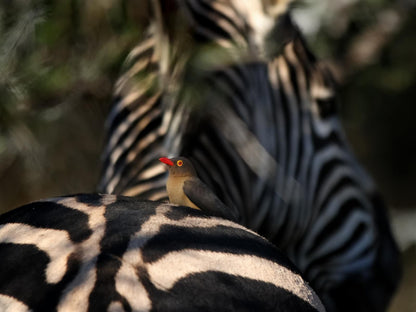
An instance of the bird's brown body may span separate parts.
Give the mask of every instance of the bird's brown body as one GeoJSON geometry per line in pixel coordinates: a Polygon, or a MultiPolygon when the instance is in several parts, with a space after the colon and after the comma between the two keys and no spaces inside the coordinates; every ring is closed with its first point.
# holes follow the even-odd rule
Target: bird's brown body
{"type": "Polygon", "coordinates": [[[183,157],[177,158],[160,158],[159,160],[167,165],[169,170],[169,175],[166,186],[170,203],[189,207],[200,210],[211,215],[221,217],[235,221],[238,219],[236,209],[231,209],[222,203],[222,201],[199,179],[191,161],[183,157]]]}
{"type": "Polygon", "coordinates": [[[184,186],[184,182],[192,178],[188,176],[175,176],[169,175],[166,186],[170,202],[175,204],[187,206],[193,208],[200,210],[200,208],[195,205],[188,197],[184,192],[183,190],[184,186]]]}

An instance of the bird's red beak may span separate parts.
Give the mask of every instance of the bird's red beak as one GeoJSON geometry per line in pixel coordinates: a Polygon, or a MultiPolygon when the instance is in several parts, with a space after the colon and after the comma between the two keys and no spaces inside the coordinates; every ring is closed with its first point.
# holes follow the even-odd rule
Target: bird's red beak
{"type": "Polygon", "coordinates": [[[158,159],[160,160],[158,161],[162,161],[161,162],[166,164],[170,166],[174,166],[174,164],[169,158],[163,157],[158,159]]]}

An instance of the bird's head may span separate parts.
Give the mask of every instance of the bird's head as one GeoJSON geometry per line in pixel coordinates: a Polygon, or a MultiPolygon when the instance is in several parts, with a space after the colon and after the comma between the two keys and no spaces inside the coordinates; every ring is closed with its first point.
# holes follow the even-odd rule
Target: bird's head
{"type": "Polygon", "coordinates": [[[160,161],[168,166],[169,174],[170,176],[177,177],[192,177],[197,175],[195,170],[190,160],[184,157],[180,157],[170,158],[163,157],[158,159],[160,161]]]}

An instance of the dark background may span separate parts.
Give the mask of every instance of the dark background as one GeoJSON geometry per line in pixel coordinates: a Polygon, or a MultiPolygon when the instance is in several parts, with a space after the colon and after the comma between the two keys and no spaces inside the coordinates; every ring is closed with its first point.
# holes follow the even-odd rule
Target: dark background
{"type": "MultiPolygon", "coordinates": [[[[42,198],[73,193],[94,191],[98,180],[100,165],[100,152],[104,141],[103,128],[111,97],[112,88],[119,72],[121,63],[128,52],[140,39],[148,14],[147,1],[139,0],[75,0],[59,1],[1,0],[0,5],[0,213],[28,202],[42,198]]],[[[416,93],[416,0],[389,1],[385,0],[373,0],[313,1],[301,2],[295,10],[295,16],[316,54],[328,64],[338,80],[343,123],[353,150],[374,178],[389,205],[394,231],[402,248],[405,267],[403,284],[389,311],[416,311],[416,228],[416,147],[415,103],[416,93]]]]}

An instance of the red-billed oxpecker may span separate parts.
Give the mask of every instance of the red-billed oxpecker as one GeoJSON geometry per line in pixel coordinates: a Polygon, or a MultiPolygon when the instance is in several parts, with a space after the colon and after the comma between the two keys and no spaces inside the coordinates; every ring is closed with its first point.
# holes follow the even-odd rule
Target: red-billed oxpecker
{"type": "Polygon", "coordinates": [[[168,166],[169,176],[166,185],[170,203],[180,205],[186,206],[203,211],[205,213],[234,221],[237,221],[237,213],[235,209],[231,209],[224,204],[213,192],[210,188],[199,179],[195,170],[190,160],[184,157],[169,158],[163,157],[159,159],[159,160],[168,166]]]}

